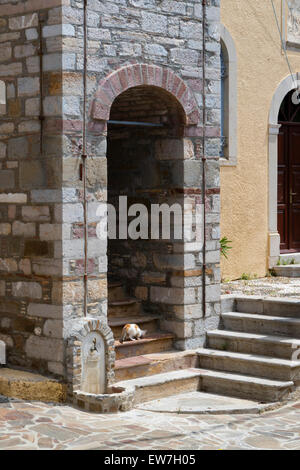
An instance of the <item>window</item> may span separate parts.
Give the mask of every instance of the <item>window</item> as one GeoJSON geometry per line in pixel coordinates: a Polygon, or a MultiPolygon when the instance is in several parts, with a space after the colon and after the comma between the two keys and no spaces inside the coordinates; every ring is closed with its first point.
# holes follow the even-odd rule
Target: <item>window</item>
{"type": "Polygon", "coordinates": [[[225,124],[227,108],[227,98],[226,94],[227,88],[227,69],[224,54],[224,47],[221,43],[220,55],[221,69],[221,140],[220,157],[225,158],[225,149],[227,145],[227,140],[226,135],[225,124]]]}
{"type": "Polygon", "coordinates": [[[6,82],[0,81],[0,114],[2,115],[6,114],[6,88],[5,83],[6,82]]]}
{"type": "Polygon", "coordinates": [[[233,39],[227,29],[221,24],[221,42],[220,59],[221,81],[221,138],[220,161],[221,165],[234,166],[237,164],[237,60],[236,51],[233,39]]]}

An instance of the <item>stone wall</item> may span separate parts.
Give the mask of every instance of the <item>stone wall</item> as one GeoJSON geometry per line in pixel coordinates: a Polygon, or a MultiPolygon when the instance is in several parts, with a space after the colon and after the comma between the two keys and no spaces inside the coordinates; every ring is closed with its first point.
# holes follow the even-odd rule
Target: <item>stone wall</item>
{"type": "MultiPolygon", "coordinates": [[[[61,131],[50,129],[51,119],[40,120],[41,108],[41,79],[40,48],[43,53],[43,98],[46,112],[50,117],[49,96],[56,93],[56,106],[52,109],[52,115],[61,116],[62,110],[61,82],[62,70],[61,54],[53,57],[50,43],[55,35],[61,37],[61,14],[54,20],[54,13],[57,9],[61,12],[61,0],[41,1],[0,2],[0,40],[1,44],[0,79],[5,83],[6,103],[1,116],[0,133],[1,145],[0,170],[0,248],[1,252],[0,267],[0,326],[1,338],[7,343],[8,363],[28,369],[33,369],[60,377],[64,375],[63,362],[64,358],[62,304],[58,286],[63,273],[63,258],[57,255],[62,234],[60,206],[63,200],[72,200],[77,192],[72,188],[62,191],[62,138],[61,131]],[[41,125],[43,125],[43,138],[41,141],[41,125]]],[[[61,39],[56,39],[60,52],[62,48],[61,39]]]]}
{"type": "MultiPolygon", "coordinates": [[[[91,318],[107,318],[107,243],[96,238],[95,227],[98,221],[96,208],[107,201],[107,172],[106,151],[107,122],[113,100],[131,86],[153,86],[164,89],[181,104],[185,117],[184,137],[193,140],[193,161],[182,161],[182,172],[201,175],[202,117],[202,1],[136,0],[88,0],[87,77],[88,108],[87,187],[89,234],[88,249],[87,316],[84,318],[84,228],[83,183],[80,179],[82,159],[83,81],[83,2],[72,0],[27,0],[0,5],[1,51],[0,78],[5,81],[7,92],[7,114],[1,121],[1,176],[0,180],[1,226],[0,294],[1,298],[1,337],[8,344],[8,358],[10,363],[72,380],[68,375],[65,360],[66,342],[81,325],[91,318]],[[42,31],[43,71],[41,76],[39,53],[39,22],[42,31]],[[40,108],[39,96],[42,87],[44,120],[39,120],[40,108]]],[[[202,318],[201,295],[202,253],[197,246],[182,244],[178,248],[182,262],[177,276],[152,291],[153,299],[157,297],[165,312],[165,327],[178,335],[177,347],[184,349],[198,346],[203,343],[206,329],[217,325],[219,312],[219,171],[218,167],[220,107],[219,82],[219,0],[208,0],[207,4],[206,41],[206,77],[207,234],[207,318],[202,318]]],[[[178,190],[194,204],[201,201],[201,178],[196,185],[178,184],[178,190]]]]}

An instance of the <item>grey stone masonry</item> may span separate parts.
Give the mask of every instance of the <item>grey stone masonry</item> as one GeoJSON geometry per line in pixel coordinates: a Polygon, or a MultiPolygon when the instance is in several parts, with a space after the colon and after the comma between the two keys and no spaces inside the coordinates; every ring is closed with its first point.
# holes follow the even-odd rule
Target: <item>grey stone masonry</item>
{"type": "Polygon", "coordinates": [[[8,364],[38,371],[73,384],[72,372],[67,363],[67,343],[91,317],[107,322],[107,273],[114,265],[116,274],[122,275],[130,289],[142,287],[145,308],[161,315],[161,328],[175,334],[175,345],[179,350],[203,346],[206,330],[217,326],[220,313],[219,218],[220,212],[219,149],[220,124],[219,0],[206,0],[206,18],[204,23],[202,0],[87,0],[87,27],[86,184],[88,243],[85,248],[84,228],[85,212],[82,168],[84,101],[84,17],[83,0],[2,0],[0,6],[0,78],[6,85],[6,109],[0,118],[0,337],[6,342],[8,364]],[[121,193],[121,185],[110,183],[118,164],[106,165],[113,148],[131,149],[132,165],[124,169],[123,177],[128,179],[132,197],[156,202],[171,201],[190,206],[191,214],[202,201],[203,95],[203,52],[205,56],[206,77],[204,82],[206,109],[205,116],[207,245],[206,262],[206,317],[202,316],[203,245],[186,241],[151,244],[151,240],[128,244],[126,262],[123,242],[116,249],[97,236],[96,227],[100,219],[96,212],[99,205],[105,204],[113,191],[121,193]],[[153,120],[167,124],[162,132],[140,134],[116,132],[106,123],[113,114],[123,120],[125,116],[133,120],[153,120]],[[153,157],[153,166],[149,165],[147,193],[141,196],[138,163],[138,145],[153,157]],[[85,260],[88,268],[88,280],[84,282],[85,260]],[[115,263],[114,252],[119,259],[119,268],[115,263]],[[203,50],[203,27],[206,51],[203,50]]]}

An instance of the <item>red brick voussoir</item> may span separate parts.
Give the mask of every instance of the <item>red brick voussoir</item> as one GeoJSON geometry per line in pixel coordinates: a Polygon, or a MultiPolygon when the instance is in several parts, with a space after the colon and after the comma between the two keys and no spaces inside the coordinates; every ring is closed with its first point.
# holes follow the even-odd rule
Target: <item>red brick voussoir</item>
{"type": "Polygon", "coordinates": [[[90,109],[91,119],[106,121],[109,119],[111,105],[117,96],[130,88],[137,86],[146,85],[155,86],[163,89],[174,96],[181,105],[185,113],[186,126],[198,125],[199,119],[199,111],[197,103],[192,91],[184,82],[183,80],[170,69],[152,65],[144,64],[136,64],[123,67],[111,73],[107,77],[100,81],[99,85],[90,109]]]}

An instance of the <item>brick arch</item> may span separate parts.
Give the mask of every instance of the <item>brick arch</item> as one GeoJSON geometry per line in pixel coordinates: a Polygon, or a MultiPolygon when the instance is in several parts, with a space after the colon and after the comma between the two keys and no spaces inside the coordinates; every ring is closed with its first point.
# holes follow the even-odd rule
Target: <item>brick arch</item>
{"type": "Polygon", "coordinates": [[[91,107],[91,115],[92,119],[107,121],[109,118],[111,106],[116,97],[130,88],[145,85],[154,86],[162,89],[166,91],[170,94],[180,103],[185,115],[185,126],[197,125],[199,121],[199,112],[196,100],[192,92],[187,86],[182,79],[171,70],[167,68],[145,64],[135,64],[122,67],[109,75],[100,82],[91,107]]]}

